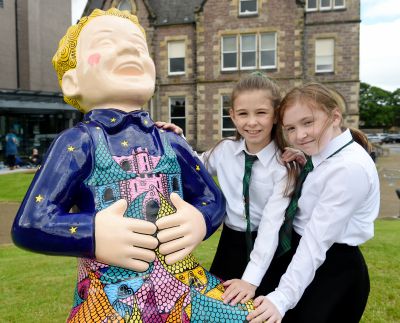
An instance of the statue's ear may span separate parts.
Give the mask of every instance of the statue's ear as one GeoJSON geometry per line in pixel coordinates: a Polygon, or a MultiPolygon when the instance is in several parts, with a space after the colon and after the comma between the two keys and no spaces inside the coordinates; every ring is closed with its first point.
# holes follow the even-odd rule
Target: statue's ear
{"type": "Polygon", "coordinates": [[[80,94],[77,77],[75,69],[70,69],[63,75],[62,82],[62,91],[64,95],[65,96],[69,98],[76,99],[80,94]]]}

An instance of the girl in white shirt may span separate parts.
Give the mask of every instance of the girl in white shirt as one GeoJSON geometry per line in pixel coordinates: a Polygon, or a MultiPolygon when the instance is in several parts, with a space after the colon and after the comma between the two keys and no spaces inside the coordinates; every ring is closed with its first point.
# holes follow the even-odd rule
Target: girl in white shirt
{"type": "Polygon", "coordinates": [[[313,83],[292,90],[286,95],[281,104],[278,116],[278,123],[291,144],[311,157],[313,169],[306,178],[302,187],[301,196],[298,200],[298,210],[293,222],[292,249],[297,249],[276,290],[255,300],[256,310],[249,314],[247,318],[251,323],[260,322],[342,322],[359,322],[365,308],[369,292],[369,279],[367,267],[358,246],[373,237],[374,231],[373,222],[378,214],[380,197],[378,176],[375,165],[367,152],[368,142],[366,138],[360,131],[353,129],[342,129],[342,111],[344,111],[344,101],[338,93],[320,84],[313,83]]]}
{"type": "MultiPolygon", "coordinates": [[[[265,295],[276,287],[291,258],[287,255],[273,260],[278,241],[278,233],[284,219],[285,210],[289,202],[290,184],[294,182],[298,172],[296,168],[284,163],[294,159],[301,161],[298,151],[292,150],[284,151],[285,143],[276,141],[276,111],[281,99],[280,90],[274,82],[258,71],[240,80],[232,91],[230,116],[236,127],[237,134],[235,139],[224,139],[213,148],[200,156],[210,174],[217,177],[222,191],[226,199],[226,215],[217,251],[209,272],[227,281],[225,283],[226,290],[223,296],[226,303],[245,302],[254,296],[257,288],[257,295],[265,295]],[[249,193],[249,205],[251,245],[246,242],[247,222],[242,181],[244,176],[245,154],[258,157],[252,166],[249,193]],[[253,248],[249,256],[248,248],[253,248]]],[[[174,125],[157,122],[158,126],[181,132],[179,128],[174,125]]]]}

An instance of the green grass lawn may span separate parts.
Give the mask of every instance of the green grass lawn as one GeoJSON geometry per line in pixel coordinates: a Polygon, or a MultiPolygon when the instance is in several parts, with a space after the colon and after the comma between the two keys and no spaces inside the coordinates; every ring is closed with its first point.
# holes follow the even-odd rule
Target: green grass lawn
{"type": "Polygon", "coordinates": [[[14,173],[10,174],[0,175],[0,202],[21,202],[33,178],[34,174],[32,173],[14,173]]]}
{"type": "MultiPolygon", "coordinates": [[[[0,309],[0,322],[54,322],[64,322],[71,308],[76,274],[76,259],[72,258],[40,255],[24,251],[12,246],[0,246],[0,253],[1,264],[0,269],[0,293],[2,297],[0,309]]],[[[362,249],[369,267],[371,282],[371,291],[366,311],[363,318],[362,323],[379,322],[400,322],[400,279],[399,275],[400,243],[400,221],[378,220],[376,224],[376,235],[374,239],[363,245],[362,249]]],[[[219,230],[212,237],[197,248],[195,254],[203,265],[208,269],[213,258],[219,237],[219,230]]]]}

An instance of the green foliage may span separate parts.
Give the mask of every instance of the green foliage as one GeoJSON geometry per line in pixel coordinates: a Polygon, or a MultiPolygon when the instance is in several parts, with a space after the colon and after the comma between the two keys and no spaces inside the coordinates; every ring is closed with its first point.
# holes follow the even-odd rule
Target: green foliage
{"type": "Polygon", "coordinates": [[[0,202],[21,202],[33,178],[34,174],[32,173],[13,173],[11,174],[0,175],[0,202]]]}
{"type": "Polygon", "coordinates": [[[400,88],[393,92],[390,92],[374,86],[372,86],[366,83],[361,83],[360,88],[360,99],[359,103],[360,115],[360,119],[363,123],[363,127],[368,128],[381,128],[388,129],[394,126],[400,126],[400,88]]]}
{"type": "MultiPolygon", "coordinates": [[[[71,308],[76,276],[76,259],[72,258],[40,255],[21,250],[13,246],[0,246],[0,257],[1,261],[0,272],[0,293],[3,297],[0,312],[0,322],[64,322],[71,308]]],[[[400,234],[400,221],[377,220],[375,238],[363,245],[362,250],[369,268],[371,283],[371,291],[362,323],[400,322],[400,297],[400,278],[398,274],[398,259],[400,259],[400,234]]],[[[214,256],[220,234],[219,230],[211,238],[201,244],[196,250],[195,255],[204,266],[208,269],[214,256]]]]}

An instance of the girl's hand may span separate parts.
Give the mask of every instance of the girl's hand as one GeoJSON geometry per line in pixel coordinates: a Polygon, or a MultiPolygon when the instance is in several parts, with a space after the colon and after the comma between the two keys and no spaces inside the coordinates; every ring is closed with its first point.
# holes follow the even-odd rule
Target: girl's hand
{"type": "Polygon", "coordinates": [[[296,161],[299,165],[304,166],[307,160],[303,152],[299,150],[289,147],[284,147],[285,151],[283,153],[281,157],[283,162],[284,162],[288,163],[292,161],[296,161]]]}
{"type": "Polygon", "coordinates": [[[254,306],[257,308],[249,314],[246,319],[251,323],[257,323],[261,322],[272,323],[282,323],[282,316],[274,304],[270,301],[269,301],[267,297],[263,296],[258,296],[254,301],[254,306]]]}
{"type": "Polygon", "coordinates": [[[234,279],[223,282],[223,285],[226,289],[223,295],[222,294],[222,298],[227,305],[230,301],[230,305],[234,306],[239,302],[244,303],[254,297],[257,286],[251,284],[243,280],[239,279],[234,279]]]}
{"type": "Polygon", "coordinates": [[[176,134],[181,135],[183,134],[183,130],[180,127],[173,123],[169,123],[160,121],[156,121],[155,124],[158,128],[169,130],[171,130],[176,133],[176,134]]]}

